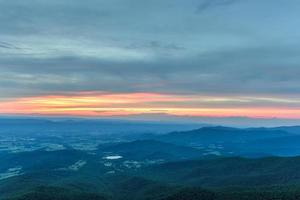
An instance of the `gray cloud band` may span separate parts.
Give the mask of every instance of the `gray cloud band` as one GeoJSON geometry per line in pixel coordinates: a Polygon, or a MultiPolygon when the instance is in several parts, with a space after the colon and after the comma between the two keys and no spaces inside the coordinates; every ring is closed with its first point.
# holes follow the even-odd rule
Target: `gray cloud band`
{"type": "Polygon", "coordinates": [[[193,0],[188,2],[176,0],[142,2],[135,0],[122,1],[118,0],[108,1],[94,1],[76,2],[68,0],[40,1],[7,1],[1,0],[0,5],[0,98],[89,90],[116,92],[149,92],[229,95],[227,94],[252,95],[258,94],[279,95],[296,95],[300,92],[299,43],[299,30],[295,27],[300,5],[298,1],[292,0],[287,3],[281,0],[275,1],[266,0],[243,1],[223,0],[205,1],[193,0]],[[274,13],[265,13],[271,2],[274,13]],[[287,8],[281,7],[284,2],[287,8]]]}

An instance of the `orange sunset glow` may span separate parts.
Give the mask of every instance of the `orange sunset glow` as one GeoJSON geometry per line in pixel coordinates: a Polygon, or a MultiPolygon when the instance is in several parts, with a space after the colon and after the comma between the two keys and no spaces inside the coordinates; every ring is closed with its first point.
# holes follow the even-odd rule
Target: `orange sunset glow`
{"type": "Polygon", "coordinates": [[[122,116],[144,114],[165,114],[177,116],[208,117],[237,117],[241,116],[245,117],[262,118],[300,118],[300,109],[284,107],[275,107],[276,103],[291,103],[291,102],[298,103],[296,100],[272,98],[244,97],[219,97],[192,95],[174,95],[154,93],[122,93],[118,94],[114,93],[94,92],[80,92],[75,94],[65,95],[38,96],[18,98],[7,101],[2,101],[0,105],[0,114],[32,115],[85,116],[89,117],[116,116],[122,116]],[[257,101],[263,101],[270,103],[275,103],[273,106],[248,106],[253,104],[257,101]],[[239,103],[239,106],[225,106],[223,105],[231,103],[239,103]]]}

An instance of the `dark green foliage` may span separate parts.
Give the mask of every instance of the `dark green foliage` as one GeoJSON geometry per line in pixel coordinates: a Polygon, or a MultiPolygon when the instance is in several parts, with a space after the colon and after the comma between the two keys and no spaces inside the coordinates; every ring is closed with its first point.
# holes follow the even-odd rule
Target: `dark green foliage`
{"type": "Polygon", "coordinates": [[[198,189],[185,189],[175,193],[175,194],[163,199],[164,200],[214,200],[215,198],[215,193],[206,190],[198,189]]]}
{"type": "Polygon", "coordinates": [[[236,147],[239,151],[248,152],[246,151],[259,152],[263,152],[270,155],[291,156],[299,155],[300,153],[300,149],[299,145],[300,141],[300,135],[292,135],[294,136],[290,136],[271,138],[253,141],[242,144],[237,145],[236,147]]]}
{"type": "Polygon", "coordinates": [[[150,182],[137,179],[133,180],[126,183],[131,184],[130,188],[124,188],[120,190],[116,190],[114,194],[109,196],[95,193],[81,192],[74,189],[72,190],[64,188],[52,187],[39,187],[15,198],[5,199],[8,200],[296,200],[300,199],[300,189],[296,186],[288,188],[289,187],[282,188],[278,187],[272,188],[235,188],[220,190],[209,190],[198,188],[192,188],[164,187],[161,185],[154,186],[158,183],[149,184],[150,182]],[[152,189],[147,189],[148,186],[152,189]],[[135,185],[136,182],[139,185],[135,185]]]}
{"type": "Polygon", "coordinates": [[[85,159],[90,158],[86,153],[74,150],[47,151],[37,150],[38,151],[25,152],[13,154],[6,154],[2,156],[0,160],[0,171],[7,168],[15,166],[22,166],[26,170],[32,171],[41,170],[47,170],[51,169],[60,168],[70,165],[79,160],[84,158],[85,159]]]}
{"type": "Polygon", "coordinates": [[[141,172],[142,175],[151,179],[163,181],[176,184],[196,186],[214,187],[235,186],[266,186],[282,184],[300,184],[300,157],[286,158],[273,157],[257,159],[249,159],[236,157],[238,158],[224,158],[193,161],[171,162],[148,168],[141,172]]]}
{"type": "Polygon", "coordinates": [[[99,149],[100,152],[114,152],[123,156],[128,159],[140,160],[151,159],[177,160],[198,158],[202,157],[202,151],[189,147],[176,145],[164,142],[157,141],[153,140],[138,140],[136,141],[111,145],[100,148],[99,149]]]}
{"type": "Polygon", "coordinates": [[[282,191],[278,188],[269,189],[265,188],[259,188],[261,189],[254,188],[245,190],[241,188],[235,188],[235,191],[220,191],[218,192],[214,191],[210,191],[197,188],[191,188],[187,189],[184,189],[162,200],[298,200],[300,197],[300,191],[296,192],[288,191],[282,191]]]}
{"type": "Polygon", "coordinates": [[[168,163],[130,174],[126,173],[120,173],[113,175],[102,175],[98,177],[95,173],[98,165],[87,166],[78,173],[65,174],[61,172],[56,172],[52,175],[48,174],[29,174],[13,178],[1,183],[0,186],[2,192],[0,197],[8,189],[12,190],[5,200],[96,200],[205,200],[295,200],[300,198],[300,186],[296,180],[298,180],[299,158],[268,158],[260,159],[228,158],[194,161],[189,161],[168,163]],[[227,187],[233,183],[239,183],[237,187],[227,187]],[[282,186],[275,185],[270,187],[279,180],[282,186]],[[212,185],[215,187],[206,187],[212,185]],[[198,187],[202,185],[202,189],[198,187]],[[193,185],[197,187],[190,187],[193,185]]]}
{"type": "Polygon", "coordinates": [[[106,200],[106,198],[98,194],[89,193],[81,192],[77,192],[73,190],[69,190],[64,188],[48,187],[38,187],[33,191],[21,196],[10,200],[106,200]]]}

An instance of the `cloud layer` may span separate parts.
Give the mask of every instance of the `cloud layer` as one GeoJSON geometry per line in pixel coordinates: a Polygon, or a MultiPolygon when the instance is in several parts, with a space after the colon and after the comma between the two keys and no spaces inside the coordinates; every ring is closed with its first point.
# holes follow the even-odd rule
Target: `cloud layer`
{"type": "MultiPolygon", "coordinates": [[[[154,93],[165,95],[187,96],[191,95],[199,97],[208,96],[214,98],[253,98],[247,105],[236,102],[230,102],[230,107],[242,108],[257,107],[266,107],[264,99],[273,105],[295,109],[300,107],[300,78],[300,57],[299,50],[300,42],[299,15],[300,3],[296,0],[285,1],[259,0],[193,0],[189,1],[177,0],[153,0],[149,1],[131,0],[92,0],[82,1],[60,0],[16,0],[10,1],[0,0],[0,101],[6,101],[26,97],[75,94],[85,91],[93,91],[119,94],[154,93]],[[273,99],[282,100],[274,103],[273,99]]],[[[199,109],[207,107],[206,103],[192,102],[190,108],[199,109]]],[[[228,102],[223,102],[217,105],[210,104],[209,107],[228,108],[228,102]]]]}

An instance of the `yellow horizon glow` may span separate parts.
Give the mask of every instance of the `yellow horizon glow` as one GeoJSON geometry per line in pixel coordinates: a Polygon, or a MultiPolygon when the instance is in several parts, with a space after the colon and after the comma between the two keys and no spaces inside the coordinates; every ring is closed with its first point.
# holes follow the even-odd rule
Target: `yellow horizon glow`
{"type": "Polygon", "coordinates": [[[174,95],[155,93],[112,93],[90,92],[80,92],[70,95],[55,95],[41,96],[18,98],[13,100],[0,102],[0,114],[31,115],[35,114],[42,115],[53,115],[76,116],[98,117],[138,115],[141,114],[165,114],[177,116],[204,117],[240,117],[263,118],[281,118],[300,119],[300,108],[279,107],[271,106],[251,106],[251,103],[258,101],[270,102],[279,104],[281,103],[289,105],[289,103],[300,104],[300,101],[296,99],[274,98],[266,97],[221,97],[193,95],[174,95]],[[232,104],[247,104],[234,107],[228,107],[222,106],[229,102],[232,104]]]}

